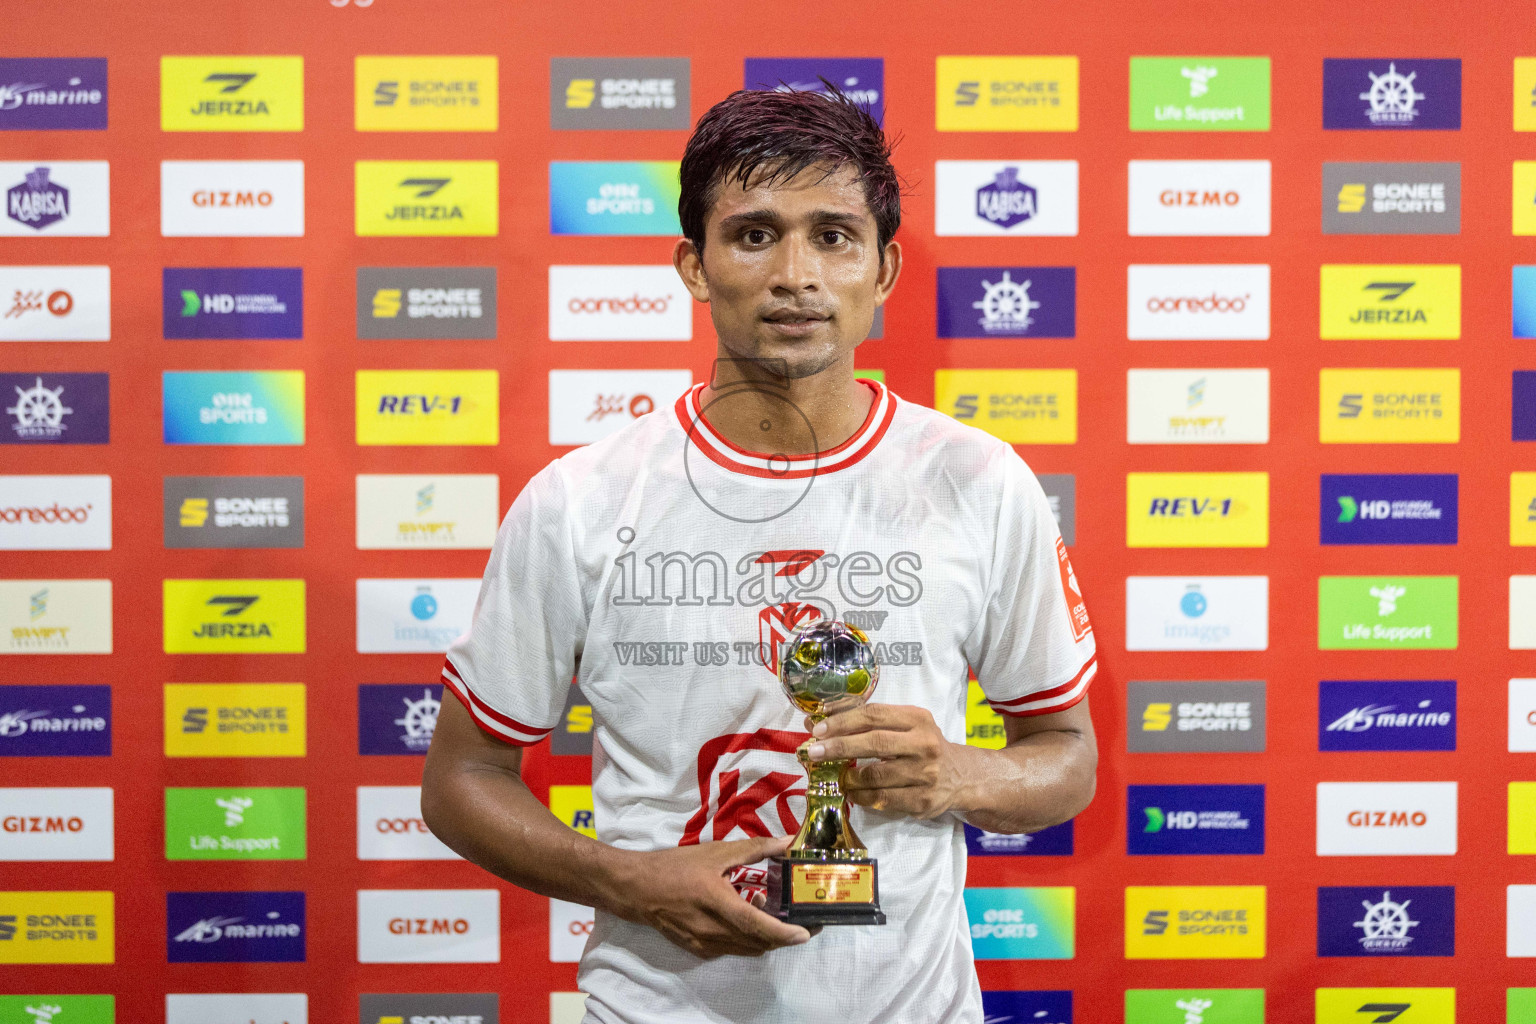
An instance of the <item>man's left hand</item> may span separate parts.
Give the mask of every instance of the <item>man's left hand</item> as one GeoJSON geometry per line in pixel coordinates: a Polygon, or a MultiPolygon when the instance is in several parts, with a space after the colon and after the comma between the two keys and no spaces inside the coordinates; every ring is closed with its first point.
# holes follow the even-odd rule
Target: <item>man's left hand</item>
{"type": "Polygon", "coordinates": [[[882,704],[868,705],[831,716],[813,728],[809,756],[816,761],[874,759],[844,770],[841,786],[850,802],[884,812],[904,814],[920,818],[934,818],[954,809],[960,801],[965,779],[958,746],[946,740],[929,711],[920,707],[882,704]]]}

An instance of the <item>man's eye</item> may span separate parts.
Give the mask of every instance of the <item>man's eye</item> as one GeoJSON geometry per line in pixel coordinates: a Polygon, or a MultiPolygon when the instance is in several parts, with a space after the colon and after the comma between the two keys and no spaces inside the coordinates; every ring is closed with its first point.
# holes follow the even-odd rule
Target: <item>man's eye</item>
{"type": "Polygon", "coordinates": [[[766,232],[761,229],[750,229],[745,233],[744,238],[749,244],[756,245],[764,243],[768,237],[766,232]]]}
{"type": "Polygon", "coordinates": [[[845,236],[841,231],[829,230],[822,233],[822,237],[824,244],[831,245],[835,245],[844,240],[845,236]]]}

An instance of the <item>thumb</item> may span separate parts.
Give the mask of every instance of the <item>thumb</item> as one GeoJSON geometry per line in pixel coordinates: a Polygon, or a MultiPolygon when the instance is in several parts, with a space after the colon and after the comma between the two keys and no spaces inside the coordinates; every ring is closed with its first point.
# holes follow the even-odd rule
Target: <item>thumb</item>
{"type": "Polygon", "coordinates": [[[723,868],[752,864],[769,857],[777,856],[787,850],[793,839],[793,836],[761,837],[709,845],[719,846],[720,862],[723,868]]]}

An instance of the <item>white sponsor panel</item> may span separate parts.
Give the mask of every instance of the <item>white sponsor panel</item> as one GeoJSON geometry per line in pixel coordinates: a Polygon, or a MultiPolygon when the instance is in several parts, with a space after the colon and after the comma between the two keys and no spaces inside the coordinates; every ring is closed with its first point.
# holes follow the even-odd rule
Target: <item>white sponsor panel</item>
{"type": "Polygon", "coordinates": [[[1509,680],[1508,689],[1508,751],[1513,752],[1536,752],[1536,678],[1514,678],[1509,680]]]}
{"type": "Polygon", "coordinates": [[[499,524],[499,477],[494,474],[359,474],[356,478],[356,546],[360,549],[487,549],[492,546],[499,524]]]}
{"type": "Polygon", "coordinates": [[[1506,956],[1510,958],[1523,958],[1536,957],[1536,885],[1522,884],[1506,886],[1506,956]]]}
{"type": "Polygon", "coordinates": [[[677,398],[693,384],[690,370],[551,370],[549,374],[549,444],[557,446],[584,445],[599,440],[623,427],[639,416],[657,410],[669,411],[677,398]]]}
{"type": "Polygon", "coordinates": [[[112,652],[112,581],[107,579],[0,579],[0,654],[95,654],[112,652]]]}
{"type": "Polygon", "coordinates": [[[1263,264],[1132,264],[1127,269],[1127,336],[1129,340],[1267,340],[1270,336],[1270,266],[1263,264]]]}
{"type": "Polygon", "coordinates": [[[481,582],[480,578],[366,579],[356,580],[357,632],[357,652],[362,653],[446,653],[450,643],[469,628],[481,582]]]}
{"type": "Polygon", "coordinates": [[[31,861],[112,861],[114,857],[114,805],[112,788],[99,787],[47,788],[41,787],[0,788],[0,862],[31,861]]]}
{"type": "Polygon", "coordinates": [[[1269,441],[1269,371],[1265,369],[1129,369],[1127,376],[1127,442],[1133,444],[1263,444],[1269,441]]]}
{"type": "Polygon", "coordinates": [[[0,341],[110,341],[110,268],[106,266],[0,266],[0,341]]]}
{"type": "Polygon", "coordinates": [[[595,922],[595,911],[591,908],[550,897],[550,937],[549,960],[553,963],[575,963],[579,961],[595,922]]]}
{"type": "Polygon", "coordinates": [[[166,999],[166,1024],[307,1024],[307,994],[200,994],[167,994],[166,999]]]}
{"type": "Polygon", "coordinates": [[[692,339],[693,300],[671,264],[655,265],[553,265],[549,267],[549,339],[555,341],[578,340],[610,340],[671,341],[692,339]]]}
{"type": "Polygon", "coordinates": [[[461,858],[427,829],[421,814],[421,786],[359,786],[357,790],[357,856],[359,860],[453,860],[461,858]]]}
{"type": "Polygon", "coordinates": [[[1129,236],[1266,236],[1270,234],[1271,184],[1271,163],[1266,160],[1201,161],[1197,160],[1129,160],[1129,236]]]}
{"type": "Polygon", "coordinates": [[[1078,230],[1079,168],[1076,160],[1019,161],[941,160],[935,164],[935,233],[939,236],[1077,236],[1078,230]]]}
{"type": "Polygon", "coordinates": [[[585,1010],[586,994],[579,992],[550,992],[550,1024],[581,1024],[585,1018],[585,1010]]]}
{"type": "Polygon", "coordinates": [[[499,889],[450,889],[446,890],[358,890],[358,963],[500,963],[499,889]]]}
{"type": "Polygon", "coordinates": [[[1456,782],[1326,782],[1317,784],[1317,856],[1387,856],[1454,855],[1457,851],[1457,813],[1458,791],[1456,782]]]}
{"type": "Polygon", "coordinates": [[[1508,645],[1511,650],[1536,650],[1536,576],[1519,575],[1509,577],[1508,598],[1508,645]]]}
{"type": "Polygon", "coordinates": [[[305,231],[304,161],[161,161],[161,229],[163,237],[302,237],[305,231]]]}
{"type": "Polygon", "coordinates": [[[5,209],[0,215],[0,237],[77,236],[103,237],[110,235],[110,210],[109,163],[105,161],[64,161],[27,160],[23,161],[0,161],[0,199],[4,199],[5,209]]]}
{"type": "Polygon", "coordinates": [[[110,550],[112,546],[111,477],[106,475],[25,475],[21,476],[0,476],[0,550],[110,550]]]}
{"type": "Polygon", "coordinates": [[[1144,576],[1131,576],[1126,579],[1126,650],[1135,651],[1266,650],[1268,645],[1268,576],[1144,576]]]}

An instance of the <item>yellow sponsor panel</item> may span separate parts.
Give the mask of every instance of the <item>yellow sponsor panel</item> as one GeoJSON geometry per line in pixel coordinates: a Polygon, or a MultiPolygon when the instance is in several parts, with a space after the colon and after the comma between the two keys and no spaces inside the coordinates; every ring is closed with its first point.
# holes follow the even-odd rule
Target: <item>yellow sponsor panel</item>
{"type": "Polygon", "coordinates": [[[971,678],[968,683],[968,692],[966,716],[967,744],[986,749],[1001,749],[1007,744],[1003,717],[992,709],[978,681],[971,678]]]}
{"type": "Polygon", "coordinates": [[[1515,161],[1513,165],[1512,180],[1512,233],[1517,236],[1536,235],[1536,161],[1515,161]]]}
{"type": "Polygon", "coordinates": [[[1460,369],[1451,368],[1332,368],[1319,370],[1320,436],[1321,443],[1458,443],[1460,433],[1460,369]]]}
{"type": "Polygon", "coordinates": [[[181,683],[163,685],[164,725],[164,752],[167,757],[303,757],[306,753],[306,685],[298,683],[232,684],[181,683]]]}
{"type": "Polygon", "coordinates": [[[1323,340],[1376,339],[1427,340],[1456,340],[1461,336],[1461,266],[1448,264],[1375,265],[1371,264],[1324,264],[1320,272],[1320,335],[1323,340]]]}
{"type": "Polygon", "coordinates": [[[1536,130],[1536,58],[1528,57],[1516,57],[1513,62],[1514,67],[1513,84],[1513,130],[1527,132],[1536,130]]]}
{"type": "Polygon", "coordinates": [[[594,807],[591,787],[578,785],[550,785],[549,808],[556,817],[573,829],[592,838],[597,838],[594,819],[594,807]]]}
{"type": "Polygon", "coordinates": [[[1536,854],[1536,782],[1509,782],[1508,787],[1508,853],[1512,855],[1523,855],[1536,854]]]}
{"type": "Polygon", "coordinates": [[[161,130],[170,132],[283,131],[296,132],[304,129],[304,73],[302,56],[200,56],[161,56],[161,130]]]}
{"type": "Polygon", "coordinates": [[[1510,477],[1510,545],[1515,546],[1536,546],[1536,472],[1511,472],[1510,477]]]}
{"type": "Polygon", "coordinates": [[[936,63],[936,126],[939,131],[1074,131],[1078,130],[1079,68],[1077,56],[939,56],[936,63]]]}
{"type": "Polygon", "coordinates": [[[1369,1024],[1376,1021],[1389,1021],[1393,1024],[1455,1024],[1455,990],[1451,988],[1318,988],[1315,993],[1316,1024],[1369,1024]]]}
{"type": "Polygon", "coordinates": [[[356,438],[358,445],[497,445],[499,438],[499,373],[491,370],[385,370],[356,372],[356,438]]]}
{"type": "Polygon", "coordinates": [[[355,163],[355,228],[357,236],[495,236],[498,232],[498,162],[491,160],[427,161],[362,161],[355,163]]]}
{"type": "Polygon", "coordinates": [[[1074,444],[1077,439],[1077,371],[1063,369],[1035,370],[995,369],[991,370],[937,370],[935,376],[935,407],[962,422],[977,427],[1012,444],[1074,444]]]}
{"type": "Polygon", "coordinates": [[[498,127],[498,58],[494,56],[356,56],[355,61],[355,128],[359,131],[496,131],[498,127]]]}
{"type": "Polygon", "coordinates": [[[1127,547],[1266,547],[1268,542],[1269,474],[1261,473],[1131,473],[1127,475],[1127,547]]]}
{"type": "Polygon", "coordinates": [[[0,964],[95,964],[114,963],[115,957],[114,893],[106,891],[0,891],[0,964]]]}
{"type": "Polygon", "coordinates": [[[306,591],[303,579],[167,579],[163,581],[163,636],[165,653],[304,653],[306,644],[306,591]]]}
{"type": "Polygon", "coordinates": [[[1127,959],[1213,959],[1264,958],[1266,942],[1266,888],[1262,886],[1130,886],[1125,891],[1125,938],[1127,959]]]}

